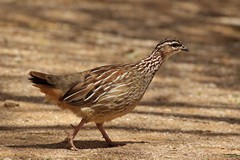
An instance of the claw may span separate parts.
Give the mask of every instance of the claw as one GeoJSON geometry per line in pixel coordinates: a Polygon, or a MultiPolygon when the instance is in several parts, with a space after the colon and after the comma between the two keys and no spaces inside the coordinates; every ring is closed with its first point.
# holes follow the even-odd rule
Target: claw
{"type": "Polygon", "coordinates": [[[69,148],[69,149],[73,151],[81,151],[79,149],[74,146],[69,148]]]}
{"type": "Polygon", "coordinates": [[[73,140],[80,129],[86,122],[84,118],[83,118],[80,123],[76,126],[75,126],[71,124],[70,125],[73,129],[73,133],[70,133],[65,130],[64,130],[67,135],[67,136],[64,141],[68,143],[67,145],[67,149],[68,148],[71,150],[78,151],[79,149],[74,145],[73,140]]]}
{"type": "Polygon", "coordinates": [[[67,142],[66,148],[70,148],[68,149],[75,151],[79,151],[79,149],[74,145],[73,141],[73,137],[74,136],[70,135],[67,131],[68,135],[65,139],[64,142],[67,142]]]}

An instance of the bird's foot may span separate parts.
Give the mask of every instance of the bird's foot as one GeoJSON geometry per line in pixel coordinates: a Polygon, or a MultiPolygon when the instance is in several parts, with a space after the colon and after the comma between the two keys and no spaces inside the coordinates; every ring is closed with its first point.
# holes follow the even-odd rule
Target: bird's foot
{"type": "Polygon", "coordinates": [[[67,139],[66,137],[64,141],[68,143],[66,147],[71,150],[75,151],[79,151],[79,149],[74,145],[73,141],[73,137],[72,136],[68,136],[67,139]]]}
{"type": "Polygon", "coordinates": [[[79,149],[75,146],[73,142],[73,137],[74,139],[73,134],[72,136],[69,132],[65,131],[66,132],[68,136],[65,138],[63,142],[67,142],[68,143],[66,147],[70,149],[71,150],[75,151],[79,151],[79,149]]]}

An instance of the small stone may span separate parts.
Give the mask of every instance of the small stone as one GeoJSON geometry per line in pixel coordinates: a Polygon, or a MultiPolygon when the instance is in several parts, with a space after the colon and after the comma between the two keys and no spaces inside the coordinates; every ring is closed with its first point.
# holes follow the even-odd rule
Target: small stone
{"type": "Polygon", "coordinates": [[[4,103],[4,107],[9,108],[19,107],[19,103],[17,103],[11,100],[6,100],[4,103]]]}

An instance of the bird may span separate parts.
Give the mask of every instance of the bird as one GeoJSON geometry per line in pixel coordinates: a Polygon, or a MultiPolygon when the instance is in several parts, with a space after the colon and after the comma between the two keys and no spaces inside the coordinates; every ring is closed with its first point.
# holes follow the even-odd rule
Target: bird
{"type": "Polygon", "coordinates": [[[159,42],[150,54],[144,58],[136,62],[125,64],[115,64],[102,66],[76,73],[64,74],[62,75],[50,74],[34,71],[30,71],[29,75],[30,75],[29,79],[35,87],[39,88],[41,92],[45,94],[45,98],[58,106],[62,109],[68,109],[82,119],[77,126],[70,125],[73,127],[73,132],[68,134],[66,139],[69,149],[77,151],[79,149],[74,145],[73,141],[82,126],[90,122],[94,122],[101,133],[106,142],[109,147],[116,146],[109,137],[103,126],[104,123],[125,115],[130,112],[135,108],[142,98],[157,71],[158,71],[163,62],[175,54],[181,51],[189,52],[188,48],[177,39],[169,38],[159,42]]]}

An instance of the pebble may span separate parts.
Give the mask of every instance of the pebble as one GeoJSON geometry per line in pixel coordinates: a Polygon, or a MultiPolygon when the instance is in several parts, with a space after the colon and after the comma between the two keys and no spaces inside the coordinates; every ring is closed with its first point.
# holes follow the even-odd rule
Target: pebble
{"type": "Polygon", "coordinates": [[[4,103],[4,107],[9,108],[19,107],[19,103],[16,102],[11,100],[6,100],[4,103]]]}

